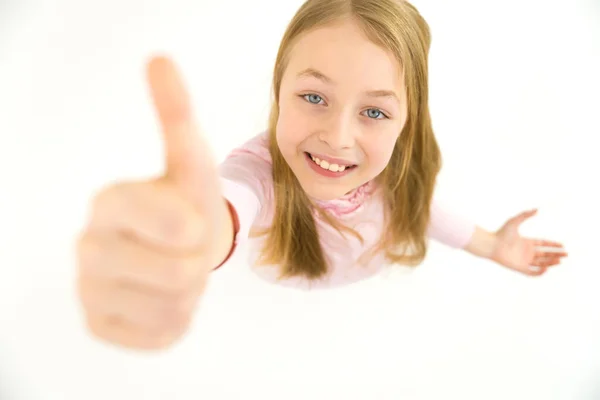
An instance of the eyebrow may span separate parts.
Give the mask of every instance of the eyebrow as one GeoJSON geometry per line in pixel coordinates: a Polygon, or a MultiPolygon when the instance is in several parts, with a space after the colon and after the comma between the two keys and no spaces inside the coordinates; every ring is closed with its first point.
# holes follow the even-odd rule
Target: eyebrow
{"type": "Polygon", "coordinates": [[[324,74],[317,70],[312,68],[307,68],[299,73],[297,76],[300,77],[311,77],[324,81],[325,83],[334,84],[333,80],[324,74]]]}
{"type": "MultiPolygon", "coordinates": [[[[311,77],[322,81],[325,83],[334,85],[335,83],[332,79],[321,72],[313,68],[308,68],[298,73],[297,78],[307,77],[311,77]]],[[[370,97],[389,98],[393,99],[400,103],[400,100],[394,91],[390,90],[373,90],[369,91],[366,91],[365,94],[370,97]]]]}

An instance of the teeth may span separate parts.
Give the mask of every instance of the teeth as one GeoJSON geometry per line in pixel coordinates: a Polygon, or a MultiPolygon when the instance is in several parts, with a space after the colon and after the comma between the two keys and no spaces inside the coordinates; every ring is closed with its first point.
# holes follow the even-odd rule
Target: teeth
{"type": "Polygon", "coordinates": [[[311,156],[312,160],[318,165],[322,168],[333,172],[343,172],[346,168],[346,166],[342,165],[334,164],[330,164],[326,161],[325,160],[321,160],[318,158],[311,156]]]}

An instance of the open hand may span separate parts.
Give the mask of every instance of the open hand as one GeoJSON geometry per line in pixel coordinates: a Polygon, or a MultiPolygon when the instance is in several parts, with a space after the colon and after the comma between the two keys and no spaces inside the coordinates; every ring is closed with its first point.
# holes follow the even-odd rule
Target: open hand
{"type": "Polygon", "coordinates": [[[496,233],[496,244],[491,259],[509,268],[529,275],[538,276],[546,272],[547,268],[559,264],[562,258],[568,256],[561,243],[544,239],[538,239],[522,237],[518,231],[520,226],[523,222],[537,213],[537,209],[527,211],[523,212],[509,219],[496,233]]]}

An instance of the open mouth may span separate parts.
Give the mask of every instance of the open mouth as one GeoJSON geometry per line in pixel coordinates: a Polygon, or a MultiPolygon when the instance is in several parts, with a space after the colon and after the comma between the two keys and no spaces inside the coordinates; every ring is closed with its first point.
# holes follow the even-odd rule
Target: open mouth
{"type": "Polygon", "coordinates": [[[324,170],[332,172],[342,172],[350,170],[356,167],[358,165],[347,165],[331,164],[325,160],[321,160],[318,158],[313,156],[309,153],[305,151],[305,155],[315,164],[324,170]]]}

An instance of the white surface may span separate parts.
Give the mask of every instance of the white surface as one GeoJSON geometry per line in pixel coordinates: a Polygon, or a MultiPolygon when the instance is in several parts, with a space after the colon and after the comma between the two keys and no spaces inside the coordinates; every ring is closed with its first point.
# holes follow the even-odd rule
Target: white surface
{"type": "Polygon", "coordinates": [[[95,190],[114,179],[142,177],[161,172],[161,143],[143,78],[144,60],[156,50],[174,55],[190,84],[198,114],[219,158],[266,125],[271,68],[282,32],[301,1],[100,1],[7,1],[0,13],[0,276],[0,400],[211,399],[561,399],[600,399],[600,305],[598,247],[598,170],[600,38],[598,7],[593,1],[414,1],[432,26],[434,41],[431,57],[431,109],[445,161],[439,196],[486,228],[495,229],[509,217],[530,207],[540,207],[539,215],[524,225],[522,233],[563,241],[571,255],[563,265],[539,279],[529,279],[435,243],[426,262],[411,274],[403,270],[340,290],[307,294],[268,285],[255,278],[241,262],[215,274],[190,334],[175,348],[163,354],[130,354],[91,340],[83,329],[74,293],[73,237],[84,221],[88,201],[95,190]]]}

